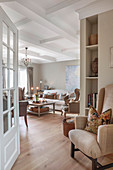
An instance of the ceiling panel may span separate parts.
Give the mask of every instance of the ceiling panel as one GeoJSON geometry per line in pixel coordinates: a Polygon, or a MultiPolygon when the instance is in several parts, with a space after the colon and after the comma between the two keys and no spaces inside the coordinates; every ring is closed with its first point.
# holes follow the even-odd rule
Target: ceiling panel
{"type": "Polygon", "coordinates": [[[4,5],[2,5],[2,7],[6,13],[10,18],[12,21],[13,22],[15,23],[23,19],[24,18],[26,17],[20,13],[19,13],[12,9],[4,5]]]}
{"type": "Polygon", "coordinates": [[[63,2],[65,0],[32,0],[32,2],[37,4],[38,3],[42,8],[46,9],[54,6],[58,4],[59,3],[63,2]]]}
{"type": "Polygon", "coordinates": [[[33,22],[28,23],[24,25],[24,29],[23,30],[32,34],[36,35],[41,39],[39,40],[44,39],[54,37],[59,35],[57,34],[56,33],[41,25],[32,21],[33,22]]]}

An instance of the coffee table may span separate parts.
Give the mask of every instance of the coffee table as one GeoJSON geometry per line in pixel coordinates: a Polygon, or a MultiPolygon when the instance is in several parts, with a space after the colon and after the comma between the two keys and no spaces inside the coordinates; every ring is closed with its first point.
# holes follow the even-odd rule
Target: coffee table
{"type": "MultiPolygon", "coordinates": [[[[41,113],[40,110],[41,107],[44,106],[49,105],[53,105],[53,113],[55,113],[55,102],[48,102],[36,103],[32,102],[34,101],[29,101],[29,105],[38,107],[38,112],[37,113],[40,118],[40,114],[43,114],[44,112],[41,113]]],[[[34,113],[34,112],[33,111],[33,113],[34,113]]],[[[36,112],[35,113],[36,115],[36,112]]]]}

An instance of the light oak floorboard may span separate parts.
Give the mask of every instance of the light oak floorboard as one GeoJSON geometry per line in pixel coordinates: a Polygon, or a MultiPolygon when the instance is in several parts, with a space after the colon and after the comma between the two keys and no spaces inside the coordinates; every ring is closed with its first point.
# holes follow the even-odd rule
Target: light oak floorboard
{"type": "MultiPolygon", "coordinates": [[[[35,116],[37,115],[29,115],[28,118],[28,131],[25,125],[23,117],[20,118],[20,133],[21,153],[18,158],[13,167],[12,170],[91,170],[91,161],[87,158],[81,153],[80,152],[76,152],[75,156],[75,160],[70,157],[70,149],[71,145],[69,139],[63,135],[63,127],[62,122],[63,118],[64,117],[59,114],[44,114],[46,115],[41,115],[41,117],[35,116]]],[[[103,165],[110,162],[113,162],[113,155],[108,155],[110,156],[99,158],[99,162],[103,164],[103,165]]],[[[113,168],[110,168],[110,170],[113,170],[113,168]]]]}

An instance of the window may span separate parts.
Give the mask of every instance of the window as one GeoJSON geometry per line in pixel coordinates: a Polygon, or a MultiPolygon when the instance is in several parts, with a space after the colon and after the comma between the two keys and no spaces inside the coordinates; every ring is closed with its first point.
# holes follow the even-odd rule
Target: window
{"type": "Polygon", "coordinates": [[[18,78],[18,86],[22,88],[26,87],[25,88],[25,94],[27,91],[27,71],[26,67],[20,66],[19,67],[18,75],[19,73],[18,78]]]}

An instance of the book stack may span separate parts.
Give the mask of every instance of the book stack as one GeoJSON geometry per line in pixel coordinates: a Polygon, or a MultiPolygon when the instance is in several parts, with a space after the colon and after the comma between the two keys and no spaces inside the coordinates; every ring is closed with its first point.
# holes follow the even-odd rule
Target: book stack
{"type": "Polygon", "coordinates": [[[90,93],[92,94],[88,94],[88,107],[91,105],[96,108],[97,106],[97,100],[98,94],[96,93],[90,93]]]}

